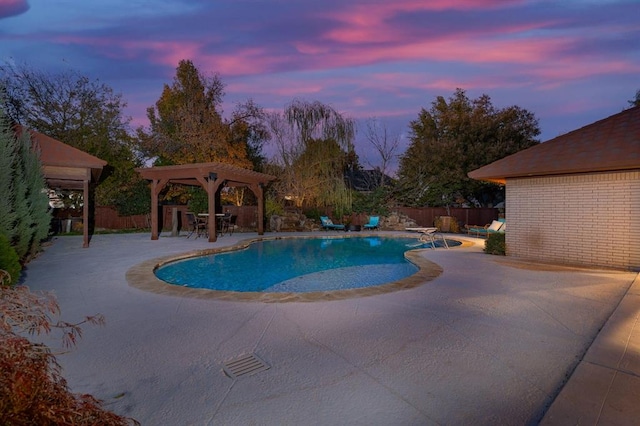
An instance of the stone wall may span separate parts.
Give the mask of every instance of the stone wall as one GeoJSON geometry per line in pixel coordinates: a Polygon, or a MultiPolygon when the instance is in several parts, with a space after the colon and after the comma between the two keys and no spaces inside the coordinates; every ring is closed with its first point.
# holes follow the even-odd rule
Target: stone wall
{"type": "MultiPolygon", "coordinates": [[[[317,231],[321,229],[319,221],[308,218],[301,212],[297,211],[286,211],[284,214],[270,217],[268,225],[268,230],[274,232],[291,232],[296,231],[300,232],[309,231],[317,231]]],[[[403,231],[408,227],[418,227],[417,223],[406,215],[394,211],[387,216],[380,216],[380,230],[395,231],[403,231]]],[[[366,223],[367,217],[362,218],[353,216],[350,220],[351,223],[360,225],[366,223]]]]}

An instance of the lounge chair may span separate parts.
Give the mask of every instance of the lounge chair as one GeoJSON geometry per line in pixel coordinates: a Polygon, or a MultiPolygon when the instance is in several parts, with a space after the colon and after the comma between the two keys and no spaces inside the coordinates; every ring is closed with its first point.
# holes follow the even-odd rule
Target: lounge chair
{"type": "Polygon", "coordinates": [[[321,223],[321,225],[324,230],[345,230],[345,225],[341,224],[334,224],[330,218],[326,216],[322,216],[320,217],[321,223]]]}
{"type": "Polygon", "coordinates": [[[505,232],[506,226],[505,219],[499,219],[497,220],[493,220],[491,224],[488,224],[484,226],[474,225],[467,225],[467,234],[472,235],[478,236],[478,237],[500,232],[505,232]]]}
{"type": "Polygon", "coordinates": [[[371,216],[369,217],[369,221],[368,223],[363,225],[364,230],[374,230],[378,229],[379,223],[379,216],[371,216]]]}

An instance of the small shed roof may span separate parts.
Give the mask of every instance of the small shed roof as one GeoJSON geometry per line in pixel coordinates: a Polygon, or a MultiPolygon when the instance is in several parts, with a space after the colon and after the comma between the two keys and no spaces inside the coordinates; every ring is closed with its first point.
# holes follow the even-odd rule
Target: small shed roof
{"type": "Polygon", "coordinates": [[[640,106],[636,106],[568,133],[514,154],[468,173],[472,179],[485,180],[504,184],[508,178],[583,173],[592,172],[640,169],[640,106]]]}
{"type": "Polygon", "coordinates": [[[107,162],[37,131],[27,129],[19,125],[15,125],[15,134],[22,134],[25,130],[29,132],[34,149],[40,153],[40,158],[43,168],[43,174],[49,186],[53,188],[59,187],[66,189],[83,189],[83,184],[85,180],[97,182],[107,162]]]}

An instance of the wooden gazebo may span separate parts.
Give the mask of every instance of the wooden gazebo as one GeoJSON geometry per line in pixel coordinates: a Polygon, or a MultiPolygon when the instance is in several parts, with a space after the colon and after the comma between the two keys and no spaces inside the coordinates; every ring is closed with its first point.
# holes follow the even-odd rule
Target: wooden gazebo
{"type": "MultiPolygon", "coordinates": [[[[159,194],[167,184],[174,183],[192,186],[201,186],[208,194],[208,211],[213,215],[216,211],[216,196],[223,186],[244,186],[249,188],[255,195],[258,201],[258,215],[257,226],[259,235],[264,234],[264,224],[262,219],[264,215],[264,187],[276,177],[223,163],[212,162],[208,163],[202,163],[144,168],[135,169],[145,179],[150,181],[151,193],[151,216],[152,240],[158,240],[158,202],[159,194]]],[[[216,242],[216,224],[214,219],[208,221],[209,242],[216,242]]]]}
{"type": "Polygon", "coordinates": [[[15,125],[15,133],[20,136],[23,132],[28,131],[35,151],[39,152],[43,175],[49,188],[57,188],[69,190],[83,190],[83,247],[89,247],[89,227],[91,200],[90,194],[91,184],[98,182],[103,169],[107,164],[107,162],[39,132],[26,129],[19,125],[15,125]]]}

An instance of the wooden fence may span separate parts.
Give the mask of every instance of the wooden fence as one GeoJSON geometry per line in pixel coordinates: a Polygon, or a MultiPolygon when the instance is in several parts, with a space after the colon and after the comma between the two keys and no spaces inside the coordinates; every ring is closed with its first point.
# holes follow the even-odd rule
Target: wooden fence
{"type": "MultiPolygon", "coordinates": [[[[466,224],[475,225],[485,225],[498,218],[498,209],[492,208],[451,208],[448,215],[446,208],[426,208],[396,207],[394,210],[414,220],[418,226],[425,227],[433,226],[437,217],[450,215],[455,218],[461,228],[466,224]]],[[[95,212],[95,229],[108,229],[112,230],[150,228],[150,223],[149,215],[120,216],[113,207],[105,206],[98,206],[95,212]]],[[[223,206],[223,211],[236,216],[236,225],[242,230],[257,230],[257,206],[223,206]]],[[[172,230],[174,211],[178,216],[178,222],[180,230],[188,228],[184,223],[187,206],[181,205],[163,205],[159,212],[159,221],[162,225],[162,230],[172,230]]],[[[356,215],[352,223],[357,224],[367,223],[367,215],[356,215]]]]}
{"type": "Polygon", "coordinates": [[[462,229],[466,225],[484,225],[492,222],[492,220],[497,219],[499,214],[499,210],[495,208],[450,208],[448,213],[446,208],[426,207],[419,208],[405,207],[397,207],[395,210],[415,220],[418,226],[425,227],[433,226],[437,217],[444,216],[450,216],[455,218],[462,229]]]}

